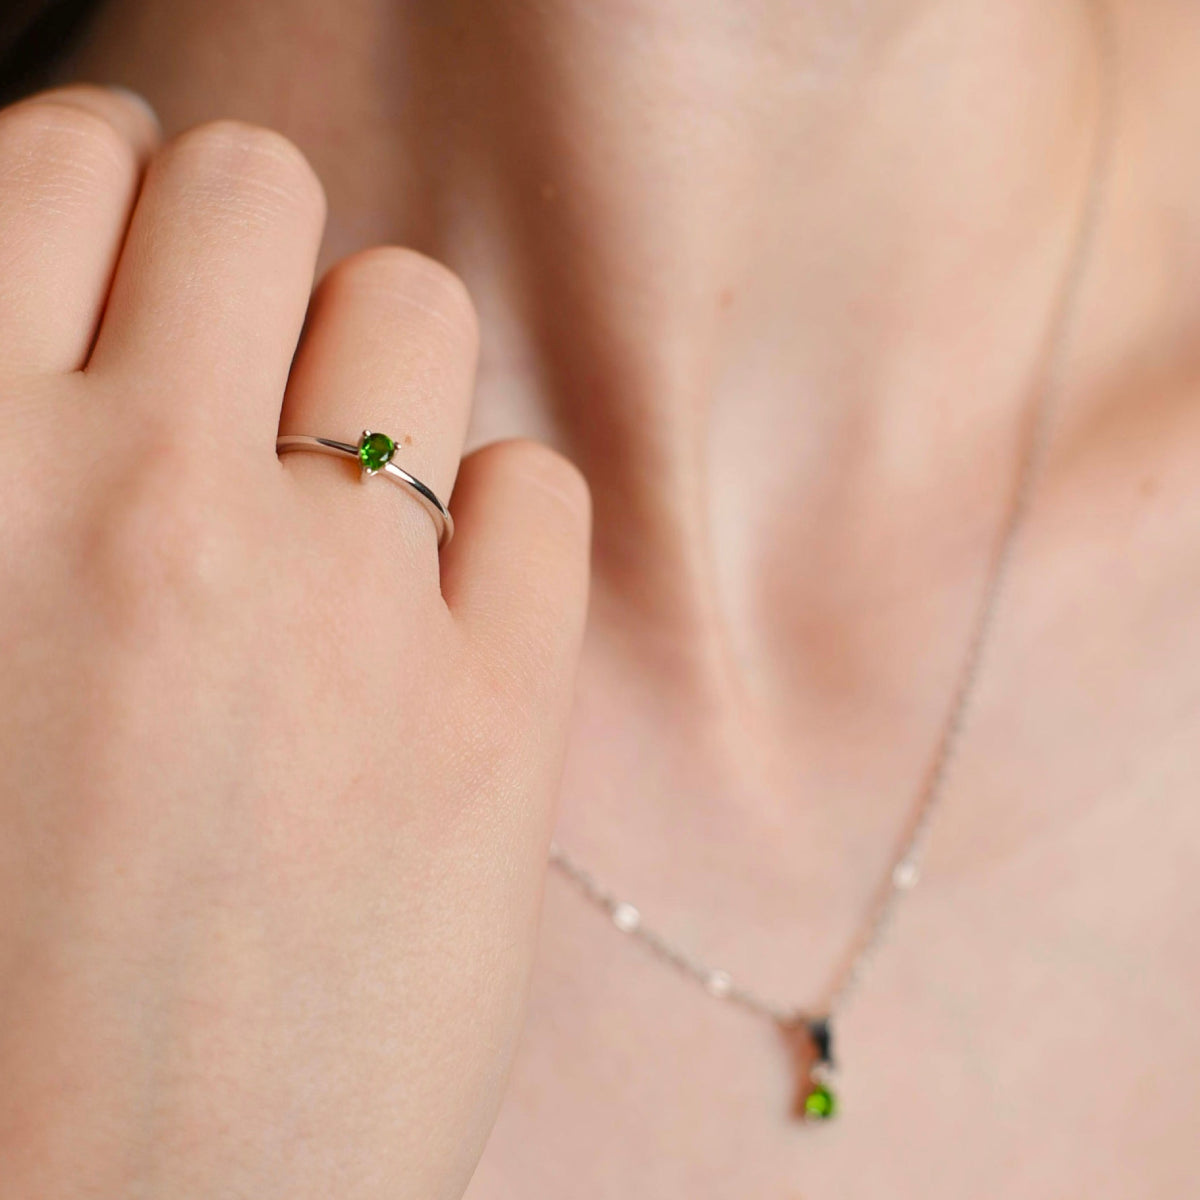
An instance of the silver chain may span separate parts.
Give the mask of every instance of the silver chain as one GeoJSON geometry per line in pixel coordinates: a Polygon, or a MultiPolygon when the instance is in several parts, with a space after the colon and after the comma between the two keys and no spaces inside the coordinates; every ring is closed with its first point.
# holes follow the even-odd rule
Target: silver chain
{"type": "Polygon", "coordinates": [[[1086,190],[1054,310],[1047,331],[1043,372],[1033,403],[1029,429],[1020,454],[1010,503],[1000,529],[980,603],[944,722],[910,820],[864,922],[820,1004],[806,1010],[772,1001],[740,985],[729,972],[706,963],[646,924],[638,907],[619,897],[556,843],[551,845],[550,862],[586,899],[606,911],[615,927],[713,995],[783,1024],[811,1015],[832,1016],[842,1011],[857,989],[872,958],[883,943],[900,898],[917,883],[931,823],[944,798],[977,690],[1015,552],[1046,457],[1056,402],[1061,394],[1068,350],[1099,217],[1116,119],[1117,56],[1111,15],[1104,0],[1086,0],[1096,31],[1101,80],[1098,118],[1086,190]]]}

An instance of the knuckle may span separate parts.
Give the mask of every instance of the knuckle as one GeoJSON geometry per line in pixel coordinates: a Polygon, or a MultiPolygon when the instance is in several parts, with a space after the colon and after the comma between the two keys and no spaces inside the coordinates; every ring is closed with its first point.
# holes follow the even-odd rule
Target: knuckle
{"type": "Polygon", "coordinates": [[[109,489],[106,502],[96,509],[94,521],[84,540],[84,570],[101,615],[111,631],[141,640],[184,623],[195,626],[225,609],[228,593],[249,561],[234,527],[220,503],[219,490],[187,447],[163,441],[124,466],[117,484],[109,489]]]}
{"type": "Polygon", "coordinates": [[[590,490],[584,475],[574,463],[543,443],[530,439],[515,439],[500,444],[506,456],[506,466],[521,482],[556,504],[569,520],[576,521],[583,532],[590,526],[591,512],[590,490]]]}
{"type": "Polygon", "coordinates": [[[136,151],[128,138],[111,122],[93,110],[64,101],[42,99],[17,105],[0,113],[0,152],[6,159],[5,175],[31,176],[49,167],[68,178],[92,180],[114,175],[127,176],[136,169],[136,151]]]}
{"type": "Polygon", "coordinates": [[[335,293],[365,293],[412,306],[445,328],[456,343],[474,344],[478,339],[479,322],[474,304],[466,285],[458,275],[441,263],[412,249],[396,246],[378,246],[355,253],[332,267],[324,280],[322,290],[335,293]]]}
{"type": "Polygon", "coordinates": [[[271,210],[294,208],[307,212],[325,212],[324,190],[306,157],[292,141],[276,131],[240,121],[222,119],[195,127],[178,136],[162,155],[176,165],[181,165],[199,181],[198,190],[219,201],[249,197],[251,202],[271,210]]]}

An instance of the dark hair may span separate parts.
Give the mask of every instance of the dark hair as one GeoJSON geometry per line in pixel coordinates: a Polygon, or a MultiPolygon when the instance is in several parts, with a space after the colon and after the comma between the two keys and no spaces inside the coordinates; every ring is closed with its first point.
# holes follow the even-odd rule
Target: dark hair
{"type": "Polygon", "coordinates": [[[6,0],[0,7],[0,104],[6,104],[49,83],[60,60],[80,35],[88,19],[99,6],[100,0],[6,0]]]}

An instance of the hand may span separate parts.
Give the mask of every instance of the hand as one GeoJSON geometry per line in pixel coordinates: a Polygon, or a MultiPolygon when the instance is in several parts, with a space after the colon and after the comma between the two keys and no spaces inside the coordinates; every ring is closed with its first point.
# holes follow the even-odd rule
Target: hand
{"type": "Polygon", "coordinates": [[[436,263],[400,249],[366,251],[334,268],[308,303],[324,212],[321,188],[300,154],[278,134],[227,122],[194,129],[160,149],[152,118],[129,96],[71,87],[0,112],[0,1080],[0,1198],[460,1197],[492,1125],[521,1018],[586,592],[588,505],[584,483],[562,459],[533,443],[500,443],[460,460],[472,384],[477,327],[463,285],[436,263]],[[358,478],[353,463],[313,454],[275,455],[278,431],[356,440],[364,426],[398,437],[398,461],[452,504],[457,534],[439,558],[430,517],[401,485],[358,478]]]}

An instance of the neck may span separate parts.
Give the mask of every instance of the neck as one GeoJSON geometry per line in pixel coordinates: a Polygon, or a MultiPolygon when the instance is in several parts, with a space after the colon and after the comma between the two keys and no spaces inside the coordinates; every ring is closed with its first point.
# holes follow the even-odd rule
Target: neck
{"type": "Polygon", "coordinates": [[[1025,403],[1083,193],[1096,101],[1096,62],[1084,0],[888,0],[850,1],[627,0],[600,8],[583,0],[509,4],[437,0],[113,0],[80,70],[141,88],[173,127],[228,114],[283,128],[308,152],[330,189],[329,258],[376,239],[410,243],[450,263],[472,286],[486,328],[476,436],[529,432],[559,442],[593,478],[599,595],[634,597],[644,620],[708,646],[718,607],[751,602],[731,583],[779,542],[784,512],[791,551],[819,548],[844,523],[887,525],[899,489],[931,513],[948,502],[991,522],[1013,461],[995,455],[997,433],[1009,440],[1025,403]]]}

